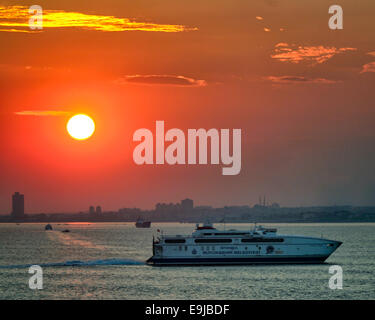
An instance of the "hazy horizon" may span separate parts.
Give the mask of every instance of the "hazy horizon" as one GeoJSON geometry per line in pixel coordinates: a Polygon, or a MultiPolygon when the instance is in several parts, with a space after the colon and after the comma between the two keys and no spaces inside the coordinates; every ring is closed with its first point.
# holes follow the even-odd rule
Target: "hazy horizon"
{"type": "MultiPolygon", "coordinates": [[[[137,208],[142,210],[151,211],[155,209],[155,205],[150,207],[146,207],[134,206],[133,207],[121,206],[117,208],[103,208],[100,203],[93,203],[85,208],[69,211],[63,211],[56,209],[52,211],[27,211],[27,197],[25,200],[25,214],[39,214],[43,213],[48,214],[70,214],[89,213],[89,206],[93,205],[95,208],[98,204],[102,208],[103,212],[116,212],[121,209],[126,208],[137,208]]],[[[339,207],[343,206],[356,207],[375,207],[375,204],[363,205],[341,204],[334,203],[330,204],[316,204],[296,206],[285,206],[279,203],[280,208],[302,208],[325,207],[339,207]]],[[[228,203],[221,206],[214,206],[208,203],[198,203],[194,202],[194,207],[206,206],[210,206],[213,208],[221,208],[225,206],[229,207],[234,206],[248,206],[251,208],[260,202],[255,203],[233,204],[228,203]]],[[[166,201],[167,204],[172,203],[174,204],[179,203],[181,199],[174,201],[166,201]]],[[[11,215],[11,203],[10,205],[10,210],[8,213],[0,212],[0,215],[11,215]]],[[[268,206],[275,202],[265,204],[268,206]]]]}

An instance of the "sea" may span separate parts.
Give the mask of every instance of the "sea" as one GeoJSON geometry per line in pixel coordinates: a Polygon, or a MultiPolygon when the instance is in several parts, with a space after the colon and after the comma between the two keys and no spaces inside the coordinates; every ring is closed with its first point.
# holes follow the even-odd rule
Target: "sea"
{"type": "MultiPolygon", "coordinates": [[[[53,223],[53,231],[44,231],[45,224],[38,223],[0,224],[0,299],[44,299],[48,300],[65,299],[146,299],[156,300],[189,299],[195,300],[216,299],[222,300],[247,299],[311,299],[315,300],[330,299],[375,299],[375,223],[291,223],[267,224],[266,227],[276,227],[281,234],[302,235],[327,238],[344,242],[335,253],[331,255],[324,264],[310,265],[261,265],[239,266],[180,266],[158,267],[146,265],[145,261],[152,255],[152,238],[158,235],[158,229],[165,234],[190,234],[196,225],[184,223],[153,223],[151,229],[136,229],[133,223],[53,223]],[[31,265],[39,265],[42,269],[43,289],[31,289],[29,285],[30,277],[34,276],[29,270],[31,265]],[[329,272],[332,265],[337,265],[342,268],[343,276],[342,289],[330,289],[329,281],[333,274],[329,272]],[[71,232],[61,232],[67,229],[71,232]]],[[[216,224],[216,228],[247,230],[254,228],[252,224],[228,224],[216,224]]]]}

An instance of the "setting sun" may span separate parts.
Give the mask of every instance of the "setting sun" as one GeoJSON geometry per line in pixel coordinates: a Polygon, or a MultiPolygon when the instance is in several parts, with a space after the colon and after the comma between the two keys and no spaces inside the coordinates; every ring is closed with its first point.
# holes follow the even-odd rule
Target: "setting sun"
{"type": "Polygon", "coordinates": [[[83,140],[87,139],[92,136],[95,130],[95,124],[93,120],[88,116],[83,114],[78,114],[70,118],[67,124],[67,130],[71,137],[78,140],[83,140]]]}

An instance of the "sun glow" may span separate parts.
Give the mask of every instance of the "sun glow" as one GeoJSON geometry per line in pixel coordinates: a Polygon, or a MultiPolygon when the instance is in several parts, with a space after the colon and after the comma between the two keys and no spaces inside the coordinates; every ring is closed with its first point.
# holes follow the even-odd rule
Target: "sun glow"
{"type": "Polygon", "coordinates": [[[92,136],[95,130],[95,124],[93,120],[88,116],[83,114],[78,114],[70,118],[67,124],[67,130],[71,137],[72,137],[77,140],[83,140],[87,139],[92,136]]]}

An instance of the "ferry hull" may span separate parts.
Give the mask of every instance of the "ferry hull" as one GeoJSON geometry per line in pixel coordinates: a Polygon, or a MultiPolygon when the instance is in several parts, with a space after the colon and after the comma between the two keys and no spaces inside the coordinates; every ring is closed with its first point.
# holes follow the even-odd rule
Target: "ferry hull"
{"type": "Polygon", "coordinates": [[[145,262],[150,265],[158,266],[177,265],[241,265],[264,264],[319,264],[324,262],[330,255],[325,255],[323,256],[309,256],[265,257],[238,257],[240,258],[231,257],[223,258],[225,257],[205,258],[158,258],[152,257],[145,262]]]}

